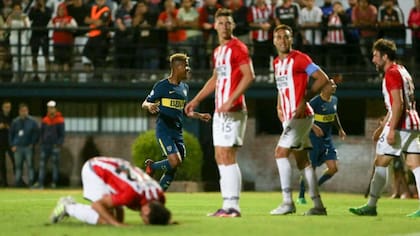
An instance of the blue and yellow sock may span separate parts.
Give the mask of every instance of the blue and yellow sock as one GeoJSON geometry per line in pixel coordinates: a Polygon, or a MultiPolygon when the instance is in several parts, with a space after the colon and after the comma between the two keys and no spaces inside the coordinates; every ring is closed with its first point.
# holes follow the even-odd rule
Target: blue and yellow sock
{"type": "Polygon", "coordinates": [[[167,190],[174,179],[175,177],[176,169],[172,169],[172,170],[165,172],[161,178],[159,183],[163,190],[165,191],[167,190]]]}
{"type": "Polygon", "coordinates": [[[171,165],[170,164],[168,159],[164,159],[166,160],[160,160],[162,161],[154,162],[155,163],[151,164],[151,168],[154,170],[171,171],[173,169],[171,165]]]}
{"type": "Polygon", "coordinates": [[[332,177],[332,175],[326,173],[324,174],[319,178],[318,182],[318,186],[320,186],[332,177]]]}

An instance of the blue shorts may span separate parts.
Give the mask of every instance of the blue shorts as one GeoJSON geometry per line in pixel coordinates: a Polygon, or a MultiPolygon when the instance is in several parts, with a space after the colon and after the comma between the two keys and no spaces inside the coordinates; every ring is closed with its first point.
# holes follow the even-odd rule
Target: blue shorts
{"type": "Polygon", "coordinates": [[[177,153],[179,152],[182,159],[183,160],[184,160],[186,153],[186,151],[184,141],[182,135],[172,135],[168,132],[160,132],[156,131],[156,136],[158,144],[161,149],[163,155],[166,156],[177,153]]]}
{"type": "Polygon", "coordinates": [[[311,133],[310,138],[313,148],[309,153],[312,166],[315,167],[321,166],[325,161],[330,160],[337,160],[337,153],[332,141],[331,137],[330,137],[326,139],[322,137],[320,138],[311,133]]]}

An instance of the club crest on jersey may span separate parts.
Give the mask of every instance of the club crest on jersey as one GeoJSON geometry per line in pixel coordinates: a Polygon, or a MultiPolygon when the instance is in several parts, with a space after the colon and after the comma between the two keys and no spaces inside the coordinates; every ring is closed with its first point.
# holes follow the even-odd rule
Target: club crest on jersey
{"type": "Polygon", "coordinates": [[[171,152],[172,150],[172,146],[167,146],[166,148],[168,152],[171,152]]]}

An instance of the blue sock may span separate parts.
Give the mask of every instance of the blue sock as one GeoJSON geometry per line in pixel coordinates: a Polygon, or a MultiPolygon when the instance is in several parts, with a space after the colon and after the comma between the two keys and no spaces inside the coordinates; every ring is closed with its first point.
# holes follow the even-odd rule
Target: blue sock
{"type": "Polygon", "coordinates": [[[304,198],[305,190],[305,182],[303,178],[301,176],[300,181],[300,187],[299,198],[304,198]]]}
{"type": "Polygon", "coordinates": [[[173,169],[171,165],[170,164],[168,159],[164,159],[166,160],[160,160],[162,161],[154,162],[155,163],[151,164],[151,168],[154,170],[156,170],[169,171],[173,169]]]}
{"type": "Polygon", "coordinates": [[[161,178],[159,183],[163,190],[165,191],[167,190],[174,179],[175,177],[176,169],[172,169],[172,170],[165,172],[163,176],[161,178]]]}
{"type": "Polygon", "coordinates": [[[319,178],[318,182],[318,186],[320,186],[332,177],[332,175],[328,174],[324,174],[319,178]]]}

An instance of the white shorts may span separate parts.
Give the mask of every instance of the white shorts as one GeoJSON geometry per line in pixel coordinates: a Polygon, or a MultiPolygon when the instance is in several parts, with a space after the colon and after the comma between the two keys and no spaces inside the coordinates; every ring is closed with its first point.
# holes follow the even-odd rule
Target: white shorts
{"type": "Polygon", "coordinates": [[[420,154],[420,141],[419,143],[420,132],[416,131],[396,130],[395,135],[396,143],[393,145],[388,144],[386,138],[389,132],[389,126],[385,126],[380,136],[376,146],[376,155],[385,155],[399,157],[401,154],[401,152],[414,153],[420,154]]]}
{"type": "Polygon", "coordinates": [[[309,136],[309,134],[313,124],[313,116],[301,119],[293,119],[283,122],[283,131],[278,142],[277,146],[290,149],[301,150],[305,149],[312,148],[311,142],[309,136]]]}
{"type": "Polygon", "coordinates": [[[243,111],[238,112],[218,113],[214,113],[213,120],[213,142],[214,146],[227,147],[242,146],[246,128],[247,117],[247,113],[243,111]]]}
{"type": "Polygon", "coordinates": [[[83,193],[84,198],[93,202],[94,202],[102,198],[104,195],[112,193],[112,189],[98,176],[97,175],[92,169],[89,162],[86,162],[83,166],[81,174],[82,175],[83,193]]]}

